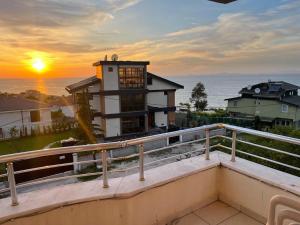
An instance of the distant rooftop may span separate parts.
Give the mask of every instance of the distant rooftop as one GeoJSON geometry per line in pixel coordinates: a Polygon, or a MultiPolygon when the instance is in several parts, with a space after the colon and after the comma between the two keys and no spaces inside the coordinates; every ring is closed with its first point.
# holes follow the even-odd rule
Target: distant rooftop
{"type": "Polygon", "coordinates": [[[37,109],[44,108],[48,108],[50,107],[46,104],[36,101],[27,99],[22,97],[11,95],[0,95],[0,112],[11,111],[24,110],[37,109]]]}
{"type": "Polygon", "coordinates": [[[249,95],[255,97],[261,97],[278,98],[282,97],[283,94],[288,91],[293,91],[297,92],[297,91],[300,87],[283,81],[268,81],[270,82],[265,82],[246,87],[242,89],[239,93],[243,95],[249,95]]]}

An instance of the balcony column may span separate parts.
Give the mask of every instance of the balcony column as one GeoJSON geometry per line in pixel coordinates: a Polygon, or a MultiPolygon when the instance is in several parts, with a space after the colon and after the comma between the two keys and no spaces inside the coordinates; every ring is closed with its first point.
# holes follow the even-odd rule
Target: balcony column
{"type": "Polygon", "coordinates": [[[232,150],[231,161],[234,162],[236,161],[236,146],[237,132],[238,131],[234,130],[232,132],[232,150]]]}
{"type": "Polygon", "coordinates": [[[9,186],[10,191],[11,195],[11,205],[14,206],[18,205],[18,200],[17,196],[16,185],[14,171],[13,164],[12,162],[8,162],[7,165],[7,171],[9,186]]]}
{"type": "Polygon", "coordinates": [[[210,150],[210,131],[211,130],[207,129],[205,131],[206,142],[205,147],[205,159],[208,160],[210,159],[210,154],[209,156],[210,150]]]}

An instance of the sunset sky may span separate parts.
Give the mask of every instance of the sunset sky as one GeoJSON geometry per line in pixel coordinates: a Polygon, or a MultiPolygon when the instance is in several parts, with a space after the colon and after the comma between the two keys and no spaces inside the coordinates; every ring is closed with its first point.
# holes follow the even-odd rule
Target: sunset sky
{"type": "Polygon", "coordinates": [[[237,74],[300,73],[300,0],[240,0],[228,5],[219,4],[204,0],[0,0],[0,42],[1,46],[0,57],[0,78],[23,77],[34,77],[39,76],[48,77],[85,76],[94,74],[93,62],[104,58],[105,54],[109,56],[115,53],[119,55],[120,60],[149,60],[151,64],[148,70],[163,75],[191,75],[232,73],[237,74]],[[41,59],[46,67],[40,61],[36,59],[41,59]]]}

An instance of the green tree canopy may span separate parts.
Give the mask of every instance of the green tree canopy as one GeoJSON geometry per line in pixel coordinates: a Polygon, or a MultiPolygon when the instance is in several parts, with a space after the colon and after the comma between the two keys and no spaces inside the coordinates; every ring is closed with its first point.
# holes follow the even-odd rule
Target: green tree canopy
{"type": "Polygon", "coordinates": [[[205,91],[205,88],[202,82],[198,82],[196,86],[193,88],[191,96],[190,101],[194,106],[197,111],[203,111],[207,106],[207,95],[205,91]]]}

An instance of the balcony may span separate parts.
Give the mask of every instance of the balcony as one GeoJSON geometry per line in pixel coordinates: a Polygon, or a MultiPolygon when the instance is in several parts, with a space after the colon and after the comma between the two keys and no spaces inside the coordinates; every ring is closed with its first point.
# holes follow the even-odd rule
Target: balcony
{"type": "MultiPolygon", "coordinates": [[[[249,160],[250,158],[259,160],[285,168],[289,171],[299,172],[300,168],[283,162],[261,156],[238,149],[238,143],[259,148],[263,151],[274,152],[298,159],[300,156],[285,149],[276,149],[239,138],[241,134],[246,134],[299,146],[300,140],[292,138],[239,127],[221,124],[215,124],[195,128],[124,141],[81,146],[52,149],[1,156],[0,163],[7,163],[7,173],[0,175],[1,178],[9,180],[9,187],[0,191],[10,193],[10,197],[0,199],[0,224],[68,224],[90,224],[94,225],[103,224],[124,225],[159,224],[190,225],[197,224],[244,225],[275,224],[292,224],[291,220],[299,223],[299,215],[295,212],[300,210],[300,177],[265,166],[249,160]],[[15,175],[29,171],[14,171],[13,163],[20,160],[67,153],[79,153],[99,150],[101,158],[94,160],[75,161],[71,163],[76,171],[78,165],[98,162],[101,168],[100,172],[81,174],[74,173],[64,176],[45,178],[15,185],[15,175]],[[33,188],[39,185],[91,175],[100,175],[100,178],[90,181],[59,185],[49,188],[33,188]],[[109,162],[137,158],[137,165],[130,166],[125,168],[110,169],[109,162]],[[150,160],[148,156],[154,153],[167,151],[173,148],[179,149],[187,148],[186,152],[150,160]],[[107,152],[130,148],[137,147],[137,152],[129,155],[116,157],[107,152]],[[148,150],[149,142],[164,142],[163,146],[148,150]],[[174,137],[178,137],[178,141],[172,144],[170,140],[174,137]],[[275,207],[280,204],[285,206],[275,207]]],[[[29,170],[44,170],[44,166],[29,170]]],[[[51,167],[67,166],[62,163],[51,167]]]]}

